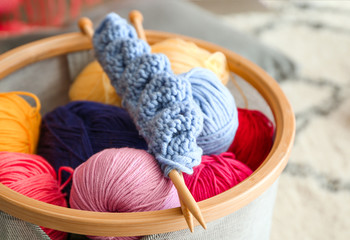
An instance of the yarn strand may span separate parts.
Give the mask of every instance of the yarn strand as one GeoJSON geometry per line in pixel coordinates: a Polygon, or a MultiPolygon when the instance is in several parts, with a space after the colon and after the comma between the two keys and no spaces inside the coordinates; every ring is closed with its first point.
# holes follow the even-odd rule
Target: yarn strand
{"type": "Polygon", "coordinates": [[[72,179],[74,170],[71,167],[63,166],[59,168],[58,173],[58,183],[60,184],[60,188],[59,188],[61,192],[67,185],[68,185],[71,180],[72,179]],[[69,173],[70,175],[67,180],[63,183],[61,183],[62,181],[62,171],[65,171],[69,173]]]}

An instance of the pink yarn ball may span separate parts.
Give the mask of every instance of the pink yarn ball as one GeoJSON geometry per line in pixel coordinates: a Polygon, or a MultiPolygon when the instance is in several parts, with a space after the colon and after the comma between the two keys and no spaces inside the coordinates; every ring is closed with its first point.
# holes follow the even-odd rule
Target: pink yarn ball
{"type": "MultiPolygon", "coordinates": [[[[138,212],[160,210],[172,208],[180,206],[177,192],[170,179],[164,177],[154,157],[145,151],[129,148],[122,148],[118,149],[106,149],[92,156],[85,162],[76,168],[73,175],[73,182],[70,197],[70,204],[72,208],[84,210],[103,212],[138,212]]],[[[138,237],[100,237],[88,236],[93,239],[138,239],[138,237]]]]}
{"type": "Polygon", "coordinates": [[[235,155],[232,153],[226,152],[219,155],[202,156],[202,160],[200,165],[194,168],[194,173],[190,175],[184,173],[184,179],[187,186],[190,191],[197,202],[201,201],[214,196],[223,192],[233,187],[248,177],[252,172],[246,165],[239,161],[235,159],[235,155]]]}
{"type": "MultiPolygon", "coordinates": [[[[37,155],[11,152],[0,152],[0,182],[11,189],[28,197],[44,202],[64,207],[67,207],[65,196],[61,191],[66,183],[60,186],[60,179],[58,179],[55,171],[51,165],[43,158],[37,155]]],[[[46,234],[53,240],[61,240],[66,239],[67,233],[43,227],[41,227],[46,234]]],[[[69,168],[68,169],[73,170],[69,168]]]]}

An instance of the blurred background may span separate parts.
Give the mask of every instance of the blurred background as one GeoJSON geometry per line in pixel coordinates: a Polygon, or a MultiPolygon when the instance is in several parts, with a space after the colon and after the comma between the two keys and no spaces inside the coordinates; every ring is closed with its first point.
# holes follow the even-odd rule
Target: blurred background
{"type": "Polygon", "coordinates": [[[240,54],[259,65],[278,81],[293,106],[296,115],[297,129],[295,144],[288,164],[280,179],[271,232],[271,240],[313,239],[322,240],[334,239],[341,240],[350,239],[350,89],[350,19],[350,1],[338,0],[291,1],[285,0],[230,0],[155,1],[147,0],[142,1],[60,0],[52,1],[34,0],[0,0],[0,53],[28,42],[65,32],[77,31],[76,21],[81,16],[88,16],[96,23],[111,11],[115,11],[125,17],[130,9],[140,6],[145,12],[145,28],[168,31],[192,36],[216,43],[240,54]],[[197,18],[182,20],[182,15],[195,13],[197,18]],[[172,9],[167,8],[172,1],[172,9]]]}

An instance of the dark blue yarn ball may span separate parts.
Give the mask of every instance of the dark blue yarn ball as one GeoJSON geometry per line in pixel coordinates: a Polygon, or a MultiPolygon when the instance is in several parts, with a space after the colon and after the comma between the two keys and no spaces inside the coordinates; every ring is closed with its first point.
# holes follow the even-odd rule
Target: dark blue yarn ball
{"type": "MultiPolygon", "coordinates": [[[[94,154],[108,148],[121,148],[126,147],[147,150],[147,143],[140,135],[128,113],[122,108],[95,102],[83,101],[75,101],[57,108],[43,117],[40,136],[37,153],[50,162],[57,172],[60,166],[69,166],[74,169],[94,154]]],[[[68,175],[64,173],[62,181],[67,181],[68,175]]],[[[70,192],[70,184],[65,188],[66,192],[70,192]]]]}

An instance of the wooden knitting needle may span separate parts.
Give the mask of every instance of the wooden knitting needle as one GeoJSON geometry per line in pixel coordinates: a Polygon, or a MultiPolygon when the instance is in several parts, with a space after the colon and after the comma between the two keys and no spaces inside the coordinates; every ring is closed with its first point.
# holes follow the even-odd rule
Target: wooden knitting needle
{"type": "MultiPolygon", "coordinates": [[[[178,194],[181,200],[188,209],[190,212],[197,220],[202,226],[205,230],[207,228],[203,217],[200,209],[197,203],[194,199],[177,170],[173,169],[175,170],[170,171],[169,176],[172,181],[178,192],[178,194]]],[[[193,224],[194,223],[190,220],[194,221],[188,217],[187,211],[186,209],[183,213],[186,220],[186,222],[190,222],[192,223],[188,224],[190,229],[193,224]]]]}
{"type": "MultiPolygon", "coordinates": [[[[176,170],[172,170],[169,174],[169,176],[176,188],[180,199],[181,207],[182,212],[190,230],[192,233],[194,230],[193,215],[205,230],[206,228],[206,224],[203,217],[200,209],[184,182],[183,177],[176,170]]],[[[143,16],[138,10],[134,10],[129,13],[129,17],[130,21],[134,26],[139,38],[147,42],[146,36],[142,24],[143,20],[143,16]]]]}
{"type": "MultiPolygon", "coordinates": [[[[146,36],[145,33],[142,22],[143,22],[143,16],[139,11],[135,10],[134,10],[129,13],[129,19],[135,28],[139,38],[147,42],[146,36]]],[[[180,196],[179,197],[180,202],[181,206],[181,209],[187,224],[191,232],[194,232],[194,229],[193,216],[187,207],[184,203],[180,196]]],[[[182,174],[180,175],[182,179],[183,180],[182,174]]],[[[174,174],[175,178],[177,177],[174,174]]]]}
{"type": "Polygon", "coordinates": [[[78,24],[81,31],[84,34],[90,38],[91,41],[94,33],[93,26],[93,25],[92,21],[89,18],[85,17],[80,18],[80,19],[78,24]]]}
{"type": "MultiPolygon", "coordinates": [[[[189,228],[192,233],[194,232],[194,229],[193,216],[189,210],[186,206],[181,199],[182,198],[179,198],[181,206],[181,210],[183,214],[187,224],[189,228]]],[[[182,173],[180,173],[181,178],[184,183],[184,179],[182,173]]]]}
{"type": "MultiPolygon", "coordinates": [[[[193,218],[189,217],[189,210],[193,214],[200,224],[206,229],[206,224],[199,208],[193,197],[189,191],[180,175],[176,170],[172,170],[169,174],[169,176],[174,184],[178,192],[178,194],[181,200],[188,208],[184,207],[183,213],[191,231],[194,229],[193,224],[193,218]]],[[[89,18],[84,17],[79,20],[79,27],[82,33],[86,34],[92,41],[93,33],[94,33],[93,28],[93,24],[89,18]]],[[[142,25],[138,25],[143,29],[142,25]]],[[[140,31],[140,28],[136,29],[140,31]]],[[[146,41],[146,39],[144,33],[144,37],[146,41]]]]}
{"type": "Polygon", "coordinates": [[[143,16],[140,11],[134,10],[129,13],[129,19],[131,23],[132,23],[135,28],[139,38],[147,42],[147,41],[144,29],[143,28],[142,21],[143,23],[143,16]]]}

